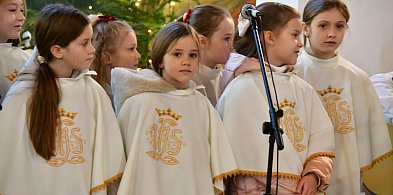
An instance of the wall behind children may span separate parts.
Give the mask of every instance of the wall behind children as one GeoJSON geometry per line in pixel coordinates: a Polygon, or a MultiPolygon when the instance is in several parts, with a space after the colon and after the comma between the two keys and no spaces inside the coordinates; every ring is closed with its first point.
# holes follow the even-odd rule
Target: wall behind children
{"type": "MultiPolygon", "coordinates": [[[[364,0],[344,0],[350,12],[349,29],[346,34],[343,43],[339,49],[340,55],[341,55],[363,70],[369,75],[372,75],[376,73],[393,71],[393,21],[392,23],[393,15],[392,9],[393,7],[393,0],[380,0],[376,1],[364,0]]],[[[296,7],[296,5],[301,14],[308,0],[283,0],[275,2],[281,2],[296,7]]],[[[267,1],[263,0],[257,0],[257,4],[267,1]]]]}

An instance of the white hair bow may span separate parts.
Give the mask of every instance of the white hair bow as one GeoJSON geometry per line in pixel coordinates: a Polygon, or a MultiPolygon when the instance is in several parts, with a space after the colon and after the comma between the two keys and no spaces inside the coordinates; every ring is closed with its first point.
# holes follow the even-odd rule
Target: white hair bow
{"type": "Polygon", "coordinates": [[[241,14],[239,14],[238,21],[238,26],[239,36],[242,37],[243,37],[250,25],[250,21],[249,20],[244,18],[241,14]]]}

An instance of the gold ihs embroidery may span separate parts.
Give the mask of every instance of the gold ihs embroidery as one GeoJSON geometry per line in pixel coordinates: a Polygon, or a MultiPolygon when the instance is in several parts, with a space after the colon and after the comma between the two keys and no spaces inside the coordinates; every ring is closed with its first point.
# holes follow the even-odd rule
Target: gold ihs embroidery
{"type": "Polygon", "coordinates": [[[168,165],[175,165],[180,162],[174,157],[179,154],[182,148],[185,144],[183,141],[182,132],[184,132],[180,129],[176,128],[177,122],[183,115],[178,115],[172,112],[173,111],[169,108],[166,110],[161,110],[156,108],[156,112],[159,117],[158,124],[151,125],[150,129],[145,132],[147,136],[147,141],[153,146],[153,150],[146,152],[149,156],[155,160],[160,161],[168,165]]]}
{"type": "Polygon", "coordinates": [[[355,130],[354,129],[351,125],[352,119],[352,113],[353,113],[347,101],[342,100],[341,96],[340,96],[343,90],[343,88],[334,88],[330,86],[328,86],[328,88],[324,90],[317,91],[318,93],[321,97],[322,102],[333,124],[335,133],[346,134],[351,132],[355,130]]]}
{"type": "Polygon", "coordinates": [[[72,113],[66,112],[62,107],[59,112],[61,118],[57,128],[56,137],[56,147],[55,156],[50,159],[47,163],[52,166],[57,167],[64,165],[66,163],[77,164],[81,164],[85,162],[85,160],[82,154],[83,152],[83,145],[85,142],[82,137],[79,127],[73,127],[75,124],[73,120],[76,117],[77,113],[72,113]]]}
{"type": "Polygon", "coordinates": [[[283,101],[279,104],[281,109],[283,109],[283,117],[279,119],[280,125],[280,126],[284,128],[285,132],[286,135],[292,144],[296,151],[301,152],[305,150],[306,146],[302,144],[302,142],[304,138],[304,133],[305,129],[299,121],[299,117],[296,116],[294,108],[295,108],[296,102],[290,102],[285,97],[283,101]]]}
{"type": "Polygon", "coordinates": [[[13,69],[12,73],[8,74],[10,75],[5,75],[6,79],[12,82],[13,81],[14,81],[18,74],[19,73],[17,69],[13,69]]]}

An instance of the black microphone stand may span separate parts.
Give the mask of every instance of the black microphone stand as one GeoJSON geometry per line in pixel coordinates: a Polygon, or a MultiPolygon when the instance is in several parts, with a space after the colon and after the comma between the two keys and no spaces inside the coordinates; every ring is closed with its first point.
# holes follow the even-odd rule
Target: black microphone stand
{"type": "MultiPolygon", "coordinates": [[[[262,76],[265,88],[269,109],[270,122],[264,122],[263,127],[263,133],[269,135],[269,147],[268,162],[268,166],[266,182],[266,188],[265,195],[271,195],[271,186],[272,170],[273,160],[274,144],[276,140],[278,150],[283,150],[284,148],[282,137],[283,130],[279,128],[278,122],[278,118],[283,116],[281,110],[276,111],[273,105],[270,91],[267,79],[266,72],[264,64],[265,64],[264,58],[261,51],[261,47],[260,40],[256,18],[251,17],[249,19],[252,29],[256,46],[258,58],[259,59],[262,76]]],[[[249,13],[250,17],[251,15],[253,14],[249,13]]]]}

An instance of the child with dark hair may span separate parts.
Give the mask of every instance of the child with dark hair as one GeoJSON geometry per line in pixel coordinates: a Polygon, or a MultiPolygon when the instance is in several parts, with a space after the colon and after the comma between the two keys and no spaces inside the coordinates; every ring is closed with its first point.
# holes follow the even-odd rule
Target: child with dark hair
{"type": "Polygon", "coordinates": [[[93,31],[88,18],[78,9],[60,4],[53,4],[43,8],[37,22],[35,32],[36,48],[14,84],[9,91],[3,105],[3,109],[0,113],[0,157],[0,194],[108,194],[115,194],[117,189],[115,184],[120,180],[125,162],[125,157],[119,128],[109,99],[101,87],[91,76],[95,72],[87,71],[93,59],[95,50],[91,42],[93,31]]]}

